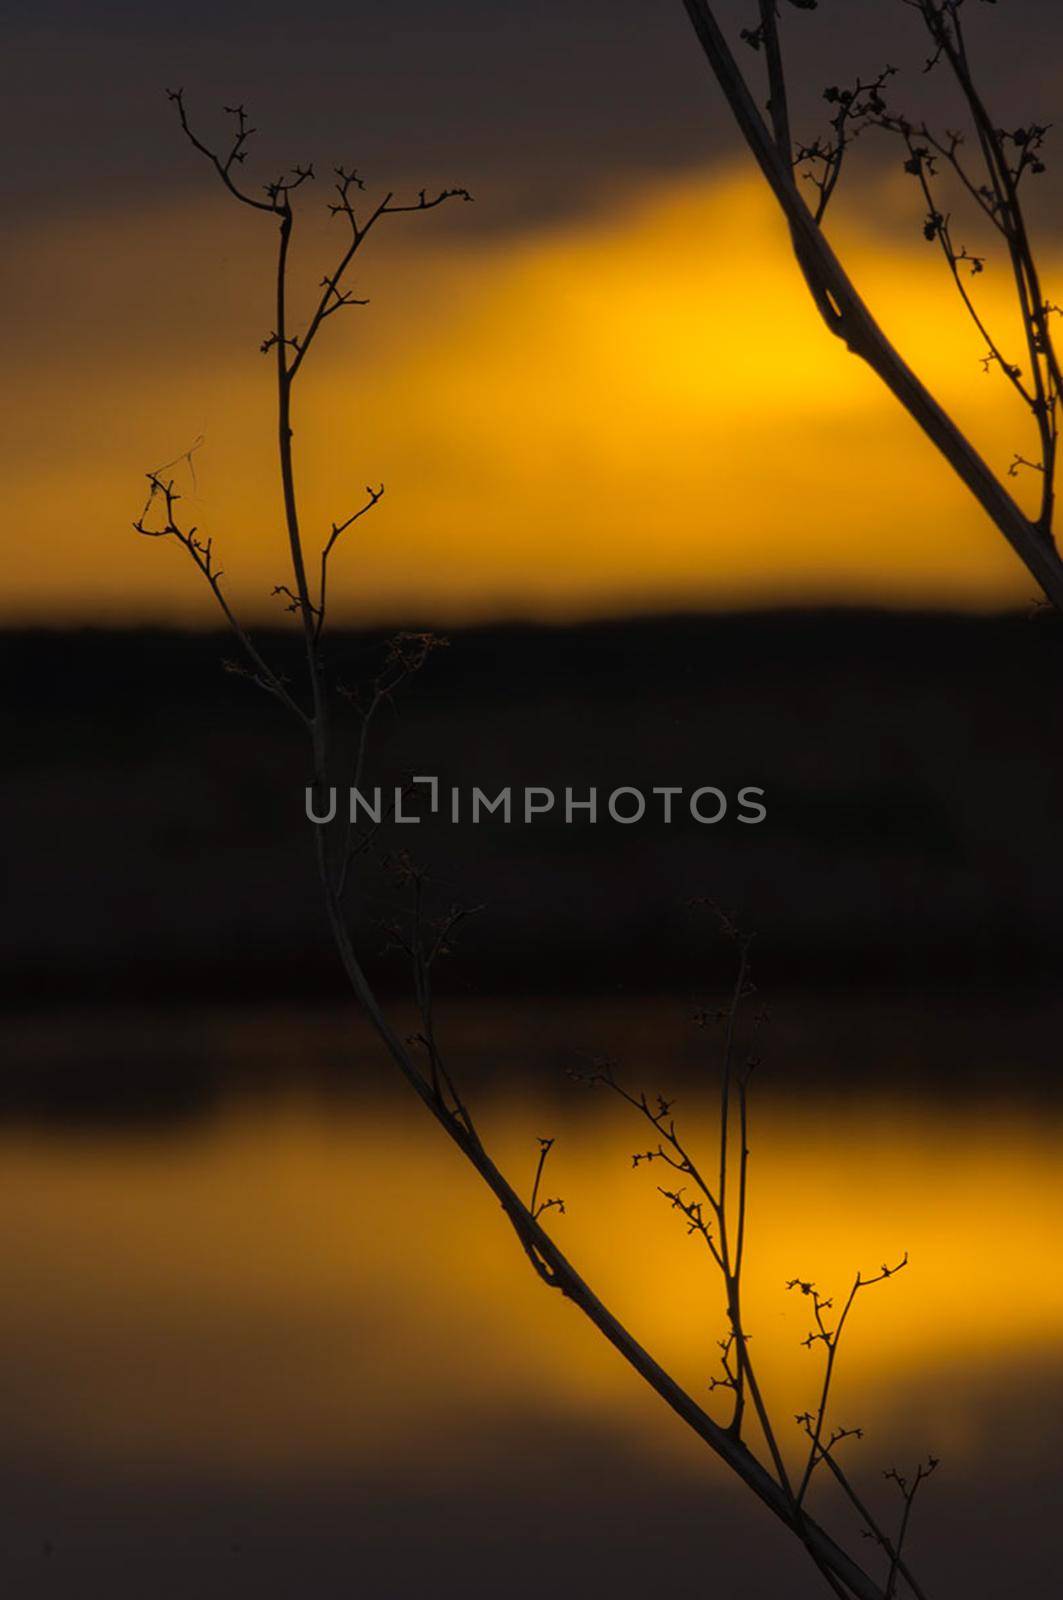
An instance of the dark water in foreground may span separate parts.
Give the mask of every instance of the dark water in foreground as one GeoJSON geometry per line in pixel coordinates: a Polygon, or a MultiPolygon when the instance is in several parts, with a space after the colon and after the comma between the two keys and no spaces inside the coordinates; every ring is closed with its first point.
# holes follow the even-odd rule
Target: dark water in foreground
{"type": "MultiPolygon", "coordinates": [[[[176,1021],[23,1024],[15,1037],[27,1091],[0,1129],[4,1523],[0,1559],[13,1595],[128,1597],[502,1595],[816,1596],[819,1579],[572,1309],[537,1283],[497,1209],[424,1116],[367,1060],[341,1092],[332,1073],[339,1023],[215,1016],[192,1045],[176,1021]],[[221,1064],[208,1103],[138,1114],[46,1114],[26,1086],[110,1065],[136,1109],[136,1074],[183,1057],[200,1073],[205,1056],[221,1064]]],[[[1063,1203],[1063,1101],[1016,1070],[969,1082],[962,1072],[837,1075],[790,1055],[757,1092],[747,1308],[763,1379],[797,1453],[795,1414],[814,1400],[821,1357],[803,1348],[808,1305],[783,1287],[797,1273],[843,1293],[854,1273],[910,1253],[910,1269],[862,1297],[840,1358],[835,1420],[867,1429],[850,1456],[869,1495],[891,1507],[881,1468],[932,1452],[944,1461],[920,1509],[912,1556],[939,1598],[1053,1593],[1061,1493],[1057,1437],[1063,1393],[1063,1275],[1058,1266],[1063,1203]]],[[[530,1187],[539,1135],[556,1135],[547,1188],[568,1204],[554,1230],[608,1303],[702,1397],[723,1328],[712,1271],[655,1190],[656,1175],[630,1166],[646,1135],[615,1104],[519,1066],[545,1025],[526,1001],[503,1031],[497,1013],[466,1012],[456,1025],[454,1047],[477,1063],[479,1123],[506,1170],[530,1187]],[[505,1037],[510,1072],[483,1067],[505,1037]]],[[[711,1102],[658,1002],[606,1020],[591,1002],[566,1004],[565,1039],[619,1031],[637,1050],[649,1090],[677,1077],[684,1128],[712,1149],[711,1102]]],[[[911,1021],[866,1014],[869,1056],[903,1055],[911,1021]]]]}

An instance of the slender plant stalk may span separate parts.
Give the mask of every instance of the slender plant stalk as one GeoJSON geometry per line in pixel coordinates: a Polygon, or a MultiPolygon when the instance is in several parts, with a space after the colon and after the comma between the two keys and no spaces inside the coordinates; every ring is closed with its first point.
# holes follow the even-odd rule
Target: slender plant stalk
{"type": "MultiPolygon", "coordinates": [[[[426,945],[422,876],[410,868],[414,893],[413,934],[398,939],[411,957],[427,1067],[387,1019],[354,946],[345,899],[359,842],[345,821],[339,853],[330,847],[329,823],[315,822],[315,854],[325,912],[341,965],[352,990],[402,1078],[498,1201],[538,1277],[581,1311],[633,1370],[793,1534],[812,1559],[830,1590],[844,1600],[889,1600],[900,1578],[922,1597],[897,1549],[877,1529],[850,1486],[850,1499],[892,1563],[885,1585],[856,1562],[808,1512],[803,1485],[794,1490],[750,1356],[741,1303],[741,1280],[745,1250],[748,1164],[747,1069],[737,1064],[737,1017],[748,983],[748,940],[739,940],[738,973],[726,1018],[718,1179],[714,1190],[683,1146],[664,1101],[659,1112],[622,1089],[610,1072],[603,1078],[652,1123],[662,1144],[642,1159],[662,1159],[695,1182],[703,1201],[686,1202],[680,1192],[663,1191],[707,1244],[723,1277],[730,1336],[724,1347],[725,1384],[735,1392],[731,1423],[719,1424],[654,1358],[603,1303],[542,1224],[542,1214],[562,1202],[538,1199],[550,1141],[542,1141],[529,1205],[492,1160],[435,1042],[430,969],[459,913],[453,913],[431,943],[426,945]],[[747,1394],[768,1448],[765,1465],[741,1436],[747,1394]]],[[[338,758],[329,715],[330,695],[321,644],[327,605],[327,560],[341,534],[377,503],[383,491],[368,490],[369,501],[347,521],[334,524],[321,549],[319,588],[312,590],[299,511],[294,388],[307,354],[327,317],[345,305],[359,304],[344,286],[344,274],[372,226],[389,213],[429,210],[461,189],[403,206],[386,197],[362,224],[356,215],[351,193],[362,184],[355,174],[337,168],[335,213],[348,221],[352,237],[336,268],[323,279],[323,294],[302,335],[294,333],[287,296],[294,218],[290,194],[313,177],[313,168],[295,168],[292,177],[267,185],[265,201],[249,195],[235,179],[251,132],[243,108],[235,107],[236,134],[228,156],[217,155],[192,132],[180,92],[174,93],[182,128],[238,200],[274,217],[279,229],[275,270],[275,327],[262,347],[274,354],[278,462],[292,583],[278,588],[300,620],[306,651],[309,707],[303,706],[239,624],[222,590],[210,543],[180,524],[175,486],[158,473],[149,473],[149,505],[134,525],[144,534],[175,537],[189,552],[222,607],[250,663],[248,674],[295,715],[308,734],[311,790],[322,801],[338,758]],[[162,503],[163,526],[152,525],[149,507],[162,503]]],[[[369,717],[411,667],[399,649],[395,676],[377,680],[354,753],[356,778],[362,777],[369,717]]],[[[811,1450],[848,1483],[820,1435],[811,1450]]],[[[831,1380],[828,1373],[820,1415],[820,1432],[831,1380]]]]}
{"type": "MultiPolygon", "coordinates": [[[[1042,388],[1036,397],[1046,459],[1040,465],[1047,483],[1039,521],[1031,521],[956,424],[889,341],[846,272],[797,187],[791,149],[776,0],[760,0],[761,26],[769,73],[771,128],[765,121],[709,0],[683,0],[683,6],[733,117],[788,223],[797,260],[827,328],[870,366],[937,448],[1015,551],[1050,601],[1063,611],[1063,566],[1051,535],[1051,470],[1054,464],[1054,438],[1045,415],[1046,397],[1042,388]]],[[[1013,179],[999,149],[999,137],[972,84],[964,52],[951,44],[946,53],[971,106],[988,163],[1013,222],[1011,254],[1035,373],[1042,373],[1041,351],[1048,315],[1013,179]]],[[[954,8],[929,5],[922,9],[938,16],[954,8]]]]}

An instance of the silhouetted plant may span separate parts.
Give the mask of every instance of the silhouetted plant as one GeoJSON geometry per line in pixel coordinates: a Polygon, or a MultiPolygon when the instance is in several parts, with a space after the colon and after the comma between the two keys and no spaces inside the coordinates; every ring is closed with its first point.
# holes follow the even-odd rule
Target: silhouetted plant
{"type": "MultiPolygon", "coordinates": [[[[868,1276],[858,1273],[836,1319],[832,1320],[833,1302],[810,1281],[794,1277],[785,1287],[805,1294],[811,1303],[814,1325],[804,1341],[806,1348],[824,1346],[824,1371],[817,1407],[794,1418],[809,1440],[806,1457],[796,1476],[788,1471],[778,1433],[756,1374],[742,1302],[746,1236],[749,1164],[749,1085],[760,1061],[753,1048],[764,1013],[754,1014],[747,1044],[740,1046],[739,1025],[743,1004],[755,994],[750,965],[751,937],[741,933],[728,915],[710,901],[698,900],[690,904],[710,909],[737,951],[737,973],[728,1006],[714,1012],[698,1011],[694,1020],[702,1028],[715,1024],[723,1030],[719,1117],[719,1151],[712,1175],[694,1158],[677,1125],[673,1101],[628,1090],[620,1080],[614,1061],[599,1060],[581,1080],[614,1093],[652,1128],[658,1143],[632,1155],[632,1166],[661,1164],[679,1176],[658,1185],[658,1193],[678,1215],[687,1234],[703,1241],[723,1283],[727,1334],[719,1341],[721,1374],[709,1377],[709,1391],[728,1391],[732,1408],[727,1430],[736,1441],[748,1436],[746,1412],[749,1403],[767,1451],[771,1471],[793,1506],[793,1527],[800,1537],[809,1493],[816,1470],[825,1465],[857,1514],[862,1532],[880,1546],[889,1565],[885,1589],[860,1589],[852,1572],[840,1571],[810,1545],[810,1552],[834,1592],[844,1595],[869,1593],[894,1594],[899,1580],[923,1600],[926,1595],[903,1556],[910,1519],[911,1503],[907,1500],[901,1527],[892,1538],[858,1492],[851,1477],[837,1457],[837,1447],[847,1440],[863,1438],[863,1428],[827,1425],[840,1339],[860,1291],[894,1277],[909,1264],[907,1257],[868,1276]]],[[[938,1463],[932,1458],[917,1470],[911,1494],[938,1463]]],[[[892,1467],[885,1476],[905,1485],[892,1467]]]]}
{"type": "MultiPolygon", "coordinates": [[[[757,23],[740,31],[740,40],[763,60],[768,95],[766,117],[709,0],[683,0],[683,4],[735,120],[787,220],[798,264],[826,327],[874,370],[936,446],[1007,539],[1052,603],[1063,610],[1063,568],[1054,537],[1055,482],[1058,460],[1060,398],[1063,382],[1051,324],[1060,310],[1046,298],[1024,208],[1025,183],[1043,173],[1046,126],[1029,119],[1009,131],[991,113],[977,78],[965,31],[965,0],[895,0],[919,25],[930,47],[923,71],[948,74],[968,115],[970,150],[963,130],[935,128],[892,107],[898,70],[890,64],[870,78],[825,86],[822,96],[833,109],[827,134],[796,145],[792,135],[778,0],[758,0],[757,23]],[[919,185],[922,235],[940,247],[953,281],[985,347],[984,369],[998,370],[1031,415],[1038,444],[1037,456],[1012,453],[1007,478],[1029,469],[1041,477],[1038,515],[1029,518],[1001,480],[890,343],[829,243],[822,224],[855,140],[872,128],[899,140],[904,171],[919,185]],[[958,225],[939,192],[946,176],[956,194],[991,231],[1013,278],[1024,353],[1016,362],[979,310],[974,280],[985,271],[988,257],[969,252],[958,236],[958,225]]],[[[817,10],[819,0],[789,0],[798,10],[817,10]]]]}
{"type": "Polygon", "coordinates": [[[279,232],[275,268],[276,323],[260,347],[273,358],[277,400],[279,473],[291,567],[290,578],[273,589],[298,620],[305,648],[306,679],[300,690],[271,665],[237,618],[223,588],[212,539],[183,524],[174,480],[162,468],[148,474],[148,503],[133,525],[143,536],[172,538],[188,552],[241,645],[243,660],[226,664],[269,694],[296,720],[307,738],[313,814],[330,819],[314,823],[317,868],[331,933],[350,985],[403,1078],[496,1197],[540,1280],[575,1304],[636,1372],[798,1538],[835,1594],[862,1600],[891,1600],[899,1581],[926,1600],[902,1553],[913,1501],[928,1468],[909,1480],[892,1473],[904,1499],[901,1529],[892,1539],[857,1494],[836,1457],[836,1447],[856,1429],[827,1429],[828,1405],[840,1334],[859,1290],[892,1275],[899,1267],[857,1279],[835,1327],[828,1325],[830,1305],[811,1284],[794,1281],[811,1299],[816,1327],[810,1337],[826,1347],[826,1373],[817,1411],[798,1418],[810,1442],[801,1478],[792,1479],[750,1355],[742,1302],[748,1172],[748,1082],[756,1060],[750,1051],[739,1059],[739,1014],[752,992],[749,939],[717,912],[738,953],[737,975],[729,1003],[718,1015],[723,1027],[719,1156],[716,1177],[707,1180],[682,1142],[669,1103],[626,1091],[611,1064],[598,1062],[589,1080],[617,1094],[652,1127],[657,1145],[634,1156],[634,1165],[661,1163],[677,1174],[661,1192],[692,1233],[704,1241],[722,1277],[728,1332],[721,1346],[721,1372],[707,1386],[731,1394],[730,1418],[718,1422],[637,1342],[569,1261],[544,1226],[544,1216],[565,1211],[561,1197],[543,1195],[543,1178],[554,1140],[542,1137],[527,1201],[499,1170],[478,1131],[436,1035],[433,1001],[433,970],[471,909],[453,905],[440,916],[429,910],[429,877],[404,851],[383,858],[409,907],[386,926],[387,940],[409,960],[421,1028],[409,1039],[401,1038],[379,1004],[355,946],[350,909],[354,862],[375,848],[380,821],[361,828],[353,815],[332,817],[325,803],[338,766],[347,761],[352,788],[360,788],[373,716],[442,642],[429,633],[400,634],[392,641],[377,677],[360,692],[332,679],[323,647],[328,605],[329,558],[348,529],[377,505],[384,491],[367,487],[365,503],[322,535],[315,584],[309,574],[293,454],[293,393],[297,378],[326,320],[343,308],[358,304],[346,280],[353,259],[381,218],[429,210],[467,191],[452,188],[404,205],[388,194],[361,217],[355,203],[363,181],[351,168],[336,167],[332,212],[348,230],[338,261],[320,281],[318,302],[303,330],[296,332],[289,309],[289,249],[295,223],[293,195],[315,178],[309,165],[264,184],[261,198],[238,183],[253,132],[243,107],[230,108],[234,134],[228,150],[219,155],[192,130],[180,91],[170,94],[187,137],[238,201],[272,219],[279,232]],[[810,1513],[806,1500],[814,1474],[824,1464],[845,1489],[866,1534],[881,1547],[888,1571],[881,1580],[856,1561],[810,1513]],[[336,737],[336,706],[345,706],[358,720],[352,757],[336,737]],[[750,1446],[747,1413],[750,1407],[763,1438],[766,1461],[750,1446]]]}

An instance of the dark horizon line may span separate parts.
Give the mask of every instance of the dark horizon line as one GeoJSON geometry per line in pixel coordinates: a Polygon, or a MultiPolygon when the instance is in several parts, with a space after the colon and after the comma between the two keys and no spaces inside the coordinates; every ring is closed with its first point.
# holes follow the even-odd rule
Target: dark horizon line
{"type": "MultiPolygon", "coordinates": [[[[1001,624],[1055,622],[1055,615],[1048,603],[1033,599],[1026,603],[980,608],[941,605],[895,605],[885,601],[787,601],[719,607],[645,608],[557,617],[513,613],[451,621],[414,614],[336,623],[329,630],[334,637],[386,637],[399,632],[433,632],[469,636],[498,633],[561,633],[680,627],[708,623],[719,625],[858,621],[889,626],[900,623],[988,626],[1001,624]]],[[[104,621],[42,620],[13,621],[0,619],[0,638],[15,639],[45,636],[153,636],[190,638],[233,637],[224,624],[147,618],[142,620],[117,618],[104,621]]],[[[286,639],[299,631],[283,621],[251,621],[247,624],[259,635],[286,639]]]]}

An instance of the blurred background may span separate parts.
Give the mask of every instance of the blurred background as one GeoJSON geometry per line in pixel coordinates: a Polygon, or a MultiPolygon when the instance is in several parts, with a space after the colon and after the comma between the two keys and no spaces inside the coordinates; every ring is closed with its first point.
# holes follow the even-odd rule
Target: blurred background
{"type": "MultiPolygon", "coordinates": [[[[300,647],[271,588],[287,576],[271,449],[269,225],[227,203],[175,129],[162,89],[180,86],[210,136],[224,136],[221,106],[245,99],[262,130],[256,180],[294,159],[357,160],[373,192],[465,182],[476,201],[396,222],[354,280],[372,304],[333,320],[300,402],[296,439],[309,530],[350,514],[368,481],[388,491],[336,560],[329,674],[351,688],[372,681],[395,628],[435,628],[450,640],[374,722],[369,786],[425,771],[462,788],[763,787],[763,825],[485,823],[384,828],[380,850],[412,849],[429,871],[435,905],[479,907],[438,969],[440,1036],[493,1150],[529,1193],[541,1136],[555,1136],[547,1187],[567,1201],[556,1235],[610,1303],[707,1405],[724,1325],[714,1279],[633,1155],[644,1131],[571,1077],[609,1053],[630,1086],[673,1095],[691,1141],[711,1150],[719,1038],[692,1020],[729,993],[734,954],[692,898],[711,897],[753,934],[762,1063],[755,1085],[748,1307],[765,1384],[784,1424],[816,1399],[819,1368],[795,1274],[834,1292],[909,1251],[910,1268],[860,1299],[835,1395],[859,1485],[890,1516],[885,1468],[940,1455],[911,1539],[930,1593],[1046,1592],[1059,1510],[1061,1127],[1060,625],[1035,607],[1030,582],[910,424],[815,320],[773,210],[742,159],[676,5],[494,6],[302,6],[193,5],[178,16],[100,1],[8,9],[11,237],[3,265],[12,417],[0,445],[11,529],[2,594],[4,867],[0,1404],[6,1442],[0,1570],[18,1594],[129,1597],[558,1594],[817,1595],[819,1578],[567,1306],[542,1292],[496,1208],[397,1085],[342,987],[315,886],[298,730],[224,662],[234,655],[183,552],[133,533],[148,469],[173,460],[189,518],[215,539],[229,592],[269,657],[298,684],[300,647]]],[[[879,315],[999,471],[1029,442],[921,230],[921,205],[893,150],[868,144],[839,200],[833,234],[879,315]]],[[[898,60],[900,104],[939,109],[904,7],[862,0],[790,18],[801,136],[822,126],[821,87],[898,60]]],[[[1063,21],[1053,7],[979,8],[978,46],[1001,118],[1049,117],[1059,97],[1063,21]]],[[[413,1029],[409,977],[382,930],[402,897],[372,862],[359,889],[359,941],[401,1029],[413,1029]]],[[[321,192],[301,222],[297,294],[306,305],[334,246],[321,192]]],[[[1059,254],[1058,179],[1051,166],[1030,196],[1050,286],[1059,254]]],[[[1004,272],[988,268],[982,304],[1012,333],[1004,272]]]]}
{"type": "MultiPolygon", "coordinates": [[[[266,696],[222,668],[230,644],[212,633],[8,633],[7,785],[8,893],[1,1258],[9,1290],[0,1339],[13,1467],[6,1561],[26,1593],[201,1594],[492,1592],[604,1586],[624,1596],[663,1579],[694,1595],[713,1571],[728,1594],[817,1593],[818,1582],[609,1350],[530,1274],[501,1216],[399,1085],[345,994],[319,906],[304,804],[305,755],[266,696]]],[[[692,1020],[727,999],[735,954],[691,897],[711,895],[754,933],[755,1005],[767,1007],[754,1100],[749,1310],[768,1387],[785,1420],[815,1399],[805,1303],[783,1287],[796,1273],[843,1292],[854,1274],[911,1253],[910,1269],[862,1297],[840,1368],[836,1420],[868,1431],[851,1446],[860,1483],[889,1512],[881,1470],[935,1452],[946,1464],[926,1492],[912,1547],[939,1584],[989,1596],[1017,1578],[1036,1591],[1050,1557],[1063,1298],[1054,1261],[1063,1206],[1058,1075],[1060,874],[1053,836],[1061,757],[1051,738],[1061,635],[1045,618],[783,612],[459,631],[375,723],[374,783],[425,770],[456,786],[599,786],[764,787],[764,823],[522,824],[385,826],[379,851],[409,850],[429,869],[433,907],[480,906],[437,969],[440,1038],[496,1154],[529,1192],[541,1136],[556,1136],[546,1187],[567,1202],[554,1230],[612,1304],[706,1401],[724,1323],[713,1277],[645,1172],[630,1169],[646,1130],[571,1078],[608,1053],[631,1086],[677,1096],[684,1130],[711,1151],[720,1038],[692,1020]]],[[[408,897],[372,863],[359,902],[362,947],[403,1032],[415,1031],[409,972],[382,929],[408,897]]],[[[385,649],[379,635],[335,636],[329,660],[345,682],[373,674],[385,649]]],[[[263,638],[281,663],[293,641],[263,638]]]]}

